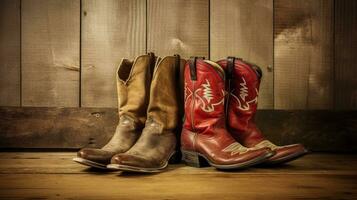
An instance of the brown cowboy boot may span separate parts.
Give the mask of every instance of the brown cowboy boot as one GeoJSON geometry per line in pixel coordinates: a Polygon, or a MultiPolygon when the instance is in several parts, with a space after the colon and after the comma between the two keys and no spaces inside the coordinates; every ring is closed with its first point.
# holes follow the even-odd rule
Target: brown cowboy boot
{"type": "Polygon", "coordinates": [[[149,92],[152,75],[155,64],[155,57],[153,53],[149,53],[148,55],[142,55],[137,57],[133,62],[126,59],[122,60],[118,68],[117,75],[118,109],[119,113],[119,123],[113,136],[109,142],[105,146],[100,149],[92,148],[85,148],[81,149],[73,160],[81,164],[97,168],[106,169],[107,164],[109,164],[112,157],[114,154],[125,152],[132,147],[139,137],[146,121],[146,112],[149,101],[149,92]]]}
{"type": "Polygon", "coordinates": [[[173,56],[168,56],[159,61],[155,68],[150,90],[150,100],[147,112],[147,120],[141,136],[133,147],[125,153],[114,155],[108,168],[113,169],[117,169],[125,171],[146,172],[159,172],[166,168],[168,164],[168,160],[174,155],[176,148],[176,133],[178,132],[179,116],[179,101],[180,97],[179,90],[179,73],[180,67],[186,63],[177,55],[173,56]]]}
{"type": "Polygon", "coordinates": [[[306,154],[308,152],[302,144],[294,144],[282,146],[277,146],[265,138],[255,123],[254,118],[257,110],[259,86],[262,77],[262,73],[259,67],[246,62],[241,59],[233,57],[227,57],[229,58],[216,62],[225,69],[229,80],[227,88],[228,93],[227,114],[228,118],[227,120],[229,129],[235,139],[246,147],[253,148],[262,148],[266,147],[276,152],[276,154],[268,159],[264,164],[276,164],[285,163],[296,159],[306,154]]]}

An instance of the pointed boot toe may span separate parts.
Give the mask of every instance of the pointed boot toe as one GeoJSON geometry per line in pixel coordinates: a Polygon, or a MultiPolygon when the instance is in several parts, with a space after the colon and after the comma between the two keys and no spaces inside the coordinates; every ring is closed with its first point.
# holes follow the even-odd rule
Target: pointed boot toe
{"type": "Polygon", "coordinates": [[[275,155],[271,157],[267,160],[266,164],[274,165],[286,163],[292,161],[305,155],[309,152],[308,151],[302,144],[294,144],[290,145],[282,146],[278,146],[273,150],[277,153],[275,155]]]}
{"type": "Polygon", "coordinates": [[[300,157],[306,154],[307,150],[300,144],[284,146],[277,146],[268,140],[267,141],[255,122],[255,115],[257,111],[259,89],[262,76],[263,75],[261,69],[257,66],[251,63],[245,61],[240,58],[230,57],[217,62],[226,72],[228,79],[227,89],[228,93],[227,107],[228,125],[230,131],[233,137],[240,143],[247,147],[254,148],[261,148],[268,147],[277,153],[266,161],[267,164],[278,164],[290,161],[300,157]]]}
{"type": "Polygon", "coordinates": [[[254,165],[259,164],[266,161],[270,158],[276,154],[276,152],[271,150],[270,148],[259,148],[261,149],[257,149],[249,150],[247,153],[243,154],[245,156],[242,156],[242,160],[252,160],[252,163],[254,163],[254,165]]]}
{"type": "Polygon", "coordinates": [[[107,167],[111,169],[115,169],[124,171],[141,172],[148,173],[159,172],[163,169],[167,167],[167,163],[163,165],[161,165],[158,163],[156,163],[149,159],[146,159],[138,155],[122,154],[118,154],[114,156],[113,156],[111,160],[111,165],[110,163],[107,167]]]}
{"type": "Polygon", "coordinates": [[[77,157],[72,159],[74,160],[72,161],[88,166],[96,168],[105,169],[106,169],[106,165],[109,163],[111,158],[115,153],[99,149],[89,148],[84,148],[77,152],[77,157]]]}
{"type": "MultiPolygon", "coordinates": [[[[146,112],[146,120],[145,125],[138,140],[136,142],[127,152],[115,155],[112,159],[111,163],[107,168],[113,168],[125,171],[129,171],[150,173],[163,171],[168,165],[170,159],[176,151],[177,140],[176,137],[177,128],[180,122],[179,100],[179,91],[176,89],[179,88],[179,76],[181,67],[183,67],[186,61],[181,59],[179,55],[175,55],[173,56],[167,56],[161,59],[156,63],[150,87],[150,94],[149,103],[146,112]]],[[[132,95],[136,95],[138,91],[133,91],[132,95]]]]}
{"type": "Polygon", "coordinates": [[[84,148],[77,153],[77,157],[73,159],[76,162],[92,167],[104,169],[109,164],[113,155],[126,152],[133,146],[139,137],[142,129],[146,120],[146,110],[148,105],[149,95],[147,88],[149,87],[152,76],[155,63],[157,59],[153,53],[149,53],[149,54],[136,57],[133,61],[124,58],[119,65],[117,72],[117,89],[119,117],[119,122],[113,135],[107,144],[100,149],[90,148],[84,148]],[[143,83],[143,79],[148,81],[143,83]]]}
{"type": "Polygon", "coordinates": [[[184,70],[185,84],[185,119],[181,135],[181,148],[183,155],[183,159],[187,165],[195,167],[202,167],[206,166],[206,162],[210,165],[218,169],[225,170],[233,170],[245,168],[258,164],[265,161],[274,154],[270,149],[264,147],[260,148],[248,148],[235,140],[226,127],[226,112],[225,102],[227,101],[225,92],[226,80],[224,69],[219,65],[209,60],[205,60],[202,58],[192,57],[186,65],[184,70]]]}

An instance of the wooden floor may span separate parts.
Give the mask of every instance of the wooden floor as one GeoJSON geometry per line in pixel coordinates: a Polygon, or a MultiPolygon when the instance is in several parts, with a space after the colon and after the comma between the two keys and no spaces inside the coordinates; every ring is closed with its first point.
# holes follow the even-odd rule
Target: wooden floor
{"type": "Polygon", "coordinates": [[[141,174],[110,172],[108,173],[92,170],[75,163],[71,160],[75,153],[26,153],[12,152],[10,153],[0,153],[0,199],[126,199],[161,199],[165,200],[188,199],[306,199],[357,199],[357,155],[348,155],[314,154],[309,155],[288,165],[274,168],[253,168],[242,171],[230,172],[218,171],[212,168],[204,168],[200,169],[188,167],[182,164],[170,166],[167,172],[156,174],[141,174]]]}

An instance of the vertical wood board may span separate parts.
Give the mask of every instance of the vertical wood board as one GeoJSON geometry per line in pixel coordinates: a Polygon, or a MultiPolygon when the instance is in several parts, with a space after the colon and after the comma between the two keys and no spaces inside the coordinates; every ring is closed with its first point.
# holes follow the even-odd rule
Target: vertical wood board
{"type": "Polygon", "coordinates": [[[23,0],[22,3],[22,83],[22,104],[25,106],[60,106],[75,107],[79,105],[79,46],[80,39],[79,35],[80,29],[80,0],[23,0]]]}
{"type": "Polygon", "coordinates": [[[20,0],[1,0],[0,3],[0,106],[20,106],[20,0]]]}
{"type": "Polygon", "coordinates": [[[146,4],[145,0],[83,0],[82,5],[82,54],[81,87],[81,105],[84,107],[117,107],[116,70],[120,62],[123,57],[133,59],[134,57],[145,53],[146,49],[146,25],[145,21],[146,17],[146,4]]]}
{"type": "Polygon", "coordinates": [[[336,0],[335,5],[335,105],[336,109],[357,109],[357,40],[357,1],[353,0],[336,0]]]}
{"type": "Polygon", "coordinates": [[[276,0],[274,4],[274,57],[275,61],[274,76],[274,84],[275,108],[280,109],[328,109],[333,107],[333,22],[333,0],[307,0],[303,1],[289,0],[276,0]]]}
{"type": "Polygon", "coordinates": [[[217,60],[232,56],[239,57],[245,60],[260,66],[263,72],[263,76],[259,93],[259,108],[274,108],[273,83],[273,73],[272,69],[273,65],[273,0],[254,0],[250,1],[242,0],[211,0],[210,10],[211,8],[210,43],[210,56],[212,60],[217,60]]]}
{"type": "Polygon", "coordinates": [[[203,56],[208,58],[209,46],[208,48],[209,38],[209,9],[208,11],[209,4],[209,0],[148,0],[148,16],[147,20],[148,26],[148,51],[152,51],[161,56],[180,54],[181,57],[188,58],[191,56],[203,56]]]}

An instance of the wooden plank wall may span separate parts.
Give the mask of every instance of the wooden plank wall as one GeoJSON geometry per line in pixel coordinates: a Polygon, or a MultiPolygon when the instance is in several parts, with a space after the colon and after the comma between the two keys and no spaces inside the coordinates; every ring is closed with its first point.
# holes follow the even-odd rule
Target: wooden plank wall
{"type": "Polygon", "coordinates": [[[335,107],[338,109],[357,109],[357,68],[356,64],[357,58],[357,52],[356,54],[357,46],[357,1],[353,0],[339,0],[335,2],[335,72],[335,107]]]}
{"type": "Polygon", "coordinates": [[[122,58],[125,57],[133,59],[136,55],[145,54],[146,50],[146,4],[145,0],[124,0],[120,1],[114,0],[82,0],[82,29],[81,33],[82,37],[82,48],[81,90],[81,106],[86,107],[117,107],[116,93],[115,72],[122,58]]]}
{"type": "Polygon", "coordinates": [[[275,0],[275,10],[274,19],[275,25],[274,34],[275,44],[274,48],[275,60],[275,82],[274,86],[275,98],[275,108],[280,109],[329,109],[333,107],[333,8],[333,0],[306,0],[302,1],[290,0],[275,0]]]}
{"type": "Polygon", "coordinates": [[[22,80],[22,106],[60,106],[75,107],[79,106],[79,62],[80,20],[79,16],[80,6],[80,0],[22,0],[21,9],[21,46],[22,80]]]}
{"type": "Polygon", "coordinates": [[[237,56],[256,64],[261,67],[263,73],[263,77],[260,89],[259,98],[259,108],[274,108],[273,79],[273,73],[272,69],[273,65],[273,0],[253,0],[249,1],[245,0],[211,0],[211,21],[211,44],[210,49],[211,55],[211,59],[218,60],[230,56],[237,56]]]}
{"type": "Polygon", "coordinates": [[[20,0],[1,0],[0,3],[0,106],[20,106],[20,100],[21,102],[20,93],[20,50],[20,0]]]}
{"type": "Polygon", "coordinates": [[[346,110],[357,109],[357,57],[355,53],[357,46],[357,1],[351,0],[152,0],[0,0],[0,104],[2,111],[0,119],[0,147],[77,148],[87,145],[101,146],[110,138],[117,120],[116,105],[115,71],[122,57],[133,58],[137,55],[153,51],[159,56],[170,55],[177,53],[186,58],[193,55],[202,56],[215,60],[230,56],[236,56],[259,65],[264,72],[259,99],[259,109],[310,110],[321,109],[330,111],[263,111],[258,114],[257,119],[266,135],[274,141],[281,144],[302,141],[313,150],[332,151],[355,151],[356,112],[352,111],[335,112],[330,110],[346,110]],[[16,106],[11,108],[5,106],[16,106]]]}
{"type": "MultiPolygon", "coordinates": [[[[0,139],[0,149],[39,148],[76,149],[84,147],[101,147],[108,142],[115,130],[118,121],[117,108],[70,108],[8,107],[0,107],[0,126],[1,130],[0,139]]],[[[259,127],[267,138],[277,144],[282,144],[303,143],[310,151],[339,152],[357,152],[357,116],[357,112],[353,111],[330,111],[326,110],[302,111],[272,110],[263,109],[258,111],[256,121],[259,127]]]]}
{"type": "Polygon", "coordinates": [[[148,30],[147,34],[148,40],[148,51],[152,51],[161,56],[179,54],[183,57],[188,58],[193,55],[209,57],[209,1],[205,0],[167,0],[163,1],[157,0],[148,0],[148,30]]]}
{"type": "Polygon", "coordinates": [[[152,50],[161,56],[179,53],[186,58],[192,55],[204,56],[216,60],[229,55],[241,57],[262,67],[264,75],[261,87],[259,109],[357,109],[356,68],[354,64],[357,58],[354,54],[356,47],[356,2],[352,0],[225,0],[101,0],[1,0],[0,39],[0,106],[98,107],[116,107],[115,70],[122,57],[132,57],[152,50]]]}

